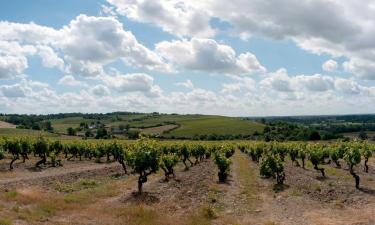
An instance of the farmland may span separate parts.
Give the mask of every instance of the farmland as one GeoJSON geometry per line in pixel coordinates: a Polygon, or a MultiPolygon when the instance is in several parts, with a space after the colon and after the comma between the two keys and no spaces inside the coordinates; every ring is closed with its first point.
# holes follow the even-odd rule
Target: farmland
{"type": "Polygon", "coordinates": [[[328,143],[240,141],[186,141],[182,140],[156,141],[143,137],[138,141],[120,140],[71,140],[56,138],[26,137],[18,133],[18,138],[9,138],[2,140],[3,158],[0,162],[0,189],[4,191],[0,196],[0,221],[4,224],[85,224],[93,223],[108,224],[316,224],[370,224],[374,222],[375,190],[375,160],[371,156],[375,146],[364,142],[336,142],[328,143]],[[360,183],[357,189],[351,170],[360,177],[360,183]],[[9,164],[14,158],[13,169],[9,170],[9,164]],[[142,179],[142,187],[140,193],[139,184],[142,179]],[[138,161],[146,156],[147,161],[138,161]],[[364,171],[365,165],[369,166],[368,171],[364,171]],[[321,174],[320,169],[324,169],[325,174],[321,174]]]}

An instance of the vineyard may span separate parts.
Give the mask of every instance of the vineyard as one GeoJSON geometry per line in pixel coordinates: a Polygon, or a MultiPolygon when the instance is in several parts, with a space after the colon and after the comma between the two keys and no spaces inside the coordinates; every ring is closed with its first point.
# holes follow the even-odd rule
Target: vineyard
{"type": "MultiPolygon", "coordinates": [[[[83,189],[100,191],[99,196],[117,195],[121,187],[114,190],[103,184],[107,182],[113,185],[126,184],[131,191],[130,202],[135,201],[137,206],[142,205],[138,210],[144,210],[143,205],[149,206],[161,201],[165,196],[154,196],[153,191],[158,190],[163,186],[177,193],[183,189],[191,186],[183,182],[198,182],[192,185],[197,193],[187,192],[179,195],[193,195],[200,200],[190,200],[199,202],[203,214],[191,209],[195,213],[191,225],[198,221],[209,224],[213,221],[224,224],[231,214],[241,214],[245,219],[249,215],[257,219],[260,215],[253,215],[260,210],[255,208],[256,193],[260,192],[259,186],[264,185],[272,187],[268,190],[282,197],[286,192],[294,196],[309,196],[312,200],[332,204],[362,205],[375,194],[373,189],[374,165],[372,161],[375,145],[367,142],[359,141],[324,143],[288,142],[232,141],[201,142],[195,141],[157,141],[143,137],[135,141],[107,140],[63,140],[41,138],[6,138],[0,139],[0,188],[5,190],[5,202],[16,205],[21,212],[8,211],[0,212],[0,218],[5,217],[10,221],[18,221],[37,222],[58,214],[80,201],[79,193],[85,193],[83,189]],[[71,181],[66,184],[57,181],[63,200],[64,209],[54,206],[53,212],[40,212],[39,216],[34,217],[29,215],[33,211],[28,211],[27,216],[23,210],[28,210],[33,198],[24,193],[18,185],[37,186],[41,180],[36,179],[34,183],[11,177],[7,177],[26,167],[34,173],[63,170],[72,165],[88,165],[110,165],[109,171],[114,172],[110,181],[102,180],[101,189],[96,186],[98,181],[92,179],[79,181],[78,184],[71,181]],[[223,210],[238,193],[228,196],[236,185],[244,189],[241,193],[246,196],[243,208],[229,213],[223,210]],[[204,192],[205,199],[201,200],[200,192],[204,192]],[[155,183],[155,179],[160,179],[160,187],[155,183]],[[205,186],[205,182],[209,182],[209,188],[205,186]],[[335,202],[341,197],[342,202],[335,202]],[[175,190],[177,185],[181,189],[175,190]],[[77,185],[82,187],[75,189],[77,185]]],[[[56,187],[56,180],[38,185],[48,189],[56,187]]],[[[162,207],[164,212],[172,210],[162,207]]],[[[157,221],[150,220],[149,225],[157,221]]],[[[78,172],[76,178],[81,177],[78,172]]],[[[27,175],[31,172],[23,172],[27,175]]],[[[164,224],[170,224],[167,220],[164,224]]]]}

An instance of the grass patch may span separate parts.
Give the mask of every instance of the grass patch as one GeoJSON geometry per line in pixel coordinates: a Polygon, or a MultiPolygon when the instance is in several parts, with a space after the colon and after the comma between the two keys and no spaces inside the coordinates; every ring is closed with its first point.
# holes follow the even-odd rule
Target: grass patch
{"type": "Polygon", "coordinates": [[[338,171],[336,170],[338,169],[328,166],[326,168],[325,166],[325,171],[328,176],[333,176],[337,175],[338,171]]]}
{"type": "Polygon", "coordinates": [[[194,225],[198,224],[203,225],[208,225],[212,223],[210,222],[218,217],[218,216],[213,207],[209,205],[206,205],[199,207],[197,210],[188,217],[187,222],[188,225],[194,225]]]}
{"type": "Polygon", "coordinates": [[[236,152],[232,158],[234,162],[233,161],[234,168],[242,187],[241,193],[245,196],[247,204],[249,210],[254,209],[255,206],[257,202],[256,201],[258,200],[256,196],[259,190],[258,189],[257,176],[255,171],[259,171],[258,170],[251,167],[249,158],[244,154],[238,151],[236,151],[236,152]]]}
{"type": "Polygon", "coordinates": [[[162,213],[158,211],[153,208],[141,204],[139,205],[132,205],[124,207],[109,207],[104,210],[105,213],[114,216],[118,219],[119,224],[139,225],[143,225],[166,224],[180,224],[177,221],[173,222],[171,221],[169,216],[162,213]]]}
{"type": "Polygon", "coordinates": [[[5,193],[5,198],[8,200],[15,199],[16,198],[18,194],[17,191],[10,191],[5,193]]]}
{"type": "Polygon", "coordinates": [[[11,220],[7,219],[0,219],[0,225],[11,225],[12,224],[11,220]]]}
{"type": "Polygon", "coordinates": [[[64,201],[67,203],[81,203],[85,201],[86,200],[87,200],[86,196],[78,194],[68,194],[64,196],[64,201]]]}
{"type": "Polygon", "coordinates": [[[296,196],[294,197],[302,196],[302,194],[299,190],[295,189],[294,189],[291,194],[291,196],[296,196]]]}
{"type": "Polygon", "coordinates": [[[59,182],[56,182],[54,185],[54,189],[59,192],[69,193],[80,190],[84,189],[88,189],[93,188],[98,186],[99,184],[96,180],[88,179],[82,179],[72,184],[67,184],[59,182]]]}
{"type": "Polygon", "coordinates": [[[320,184],[319,184],[316,183],[312,185],[312,188],[314,191],[321,192],[321,188],[320,184]]]}
{"type": "Polygon", "coordinates": [[[54,185],[54,189],[59,192],[63,192],[68,193],[73,192],[75,188],[74,189],[74,185],[70,184],[65,184],[60,182],[56,182],[54,185]]]}

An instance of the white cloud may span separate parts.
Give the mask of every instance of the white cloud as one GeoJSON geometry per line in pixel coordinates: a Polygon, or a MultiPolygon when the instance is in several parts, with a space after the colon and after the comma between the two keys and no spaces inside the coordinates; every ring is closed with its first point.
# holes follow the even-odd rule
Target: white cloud
{"type": "Polygon", "coordinates": [[[20,56],[19,57],[15,56],[0,56],[0,79],[4,79],[13,78],[18,75],[22,74],[28,67],[27,61],[26,57],[20,56]]]}
{"type": "Polygon", "coordinates": [[[210,18],[206,12],[201,10],[196,10],[196,8],[191,6],[188,2],[179,0],[163,0],[159,1],[131,0],[108,0],[109,3],[116,7],[116,12],[132,20],[145,23],[152,23],[160,27],[165,31],[181,37],[185,36],[192,37],[190,36],[201,37],[209,37],[215,35],[215,30],[210,25],[210,18]]]}
{"type": "Polygon", "coordinates": [[[246,93],[252,92],[256,90],[256,81],[248,77],[242,77],[234,76],[230,76],[231,79],[235,81],[236,82],[230,83],[226,83],[222,84],[222,88],[221,92],[225,94],[233,94],[243,92],[248,92],[246,93]]]}
{"type": "Polygon", "coordinates": [[[17,41],[22,43],[39,44],[48,44],[52,43],[61,38],[59,31],[49,27],[38,25],[32,22],[27,24],[19,23],[14,23],[6,21],[0,21],[0,40],[13,41],[17,41]]]}
{"type": "Polygon", "coordinates": [[[330,59],[323,63],[322,68],[325,71],[332,72],[337,70],[338,68],[338,63],[334,60],[330,59]]]}
{"type": "Polygon", "coordinates": [[[42,59],[42,64],[46,67],[51,68],[56,67],[61,70],[64,70],[64,62],[56,53],[51,47],[41,45],[39,46],[38,47],[38,53],[39,55],[42,59]]]}
{"type": "Polygon", "coordinates": [[[371,60],[365,60],[357,58],[352,58],[352,59],[343,63],[343,68],[344,66],[345,71],[350,72],[354,74],[358,77],[367,80],[374,80],[375,78],[375,62],[371,60]]]}
{"type": "Polygon", "coordinates": [[[132,33],[123,29],[123,25],[116,19],[112,17],[92,17],[84,15],[79,15],[76,19],[72,20],[69,25],[64,27],[61,31],[64,38],[57,43],[57,46],[62,49],[66,60],[71,63],[70,72],[74,74],[77,73],[86,76],[94,76],[103,74],[103,70],[102,66],[121,59],[128,64],[150,70],[169,71],[168,66],[156,54],[145,47],[138,42],[132,33]]]}
{"type": "Polygon", "coordinates": [[[6,85],[0,86],[0,92],[3,96],[11,98],[24,97],[25,97],[25,92],[24,88],[20,85],[18,84],[14,84],[16,85],[6,85]]]}
{"type": "Polygon", "coordinates": [[[171,67],[163,61],[156,53],[139,43],[133,34],[129,31],[124,30],[123,26],[115,17],[99,17],[79,15],[68,24],[59,30],[53,28],[42,26],[32,23],[28,24],[12,23],[5,21],[0,21],[0,54],[13,55],[14,52],[22,52],[21,56],[35,54],[37,49],[37,53],[41,56],[43,65],[47,67],[56,67],[62,70],[66,61],[68,73],[86,76],[95,76],[104,74],[103,66],[116,61],[121,60],[128,65],[154,71],[171,72],[171,67]],[[4,43],[18,45],[16,49],[10,47],[4,46],[4,43]],[[58,56],[62,55],[63,59],[58,56]]]}
{"type": "Polygon", "coordinates": [[[110,90],[105,86],[100,84],[98,85],[97,85],[90,89],[90,92],[95,95],[98,96],[105,96],[110,95],[110,90]]]}
{"type": "Polygon", "coordinates": [[[313,75],[301,75],[297,76],[294,78],[292,78],[292,82],[294,82],[296,87],[304,88],[308,90],[308,91],[317,92],[322,92],[332,90],[334,86],[334,82],[333,78],[327,76],[319,75],[321,74],[317,74],[313,75]]]}
{"type": "Polygon", "coordinates": [[[224,0],[192,0],[188,1],[174,0],[147,1],[142,0],[106,0],[117,9],[118,13],[136,21],[154,24],[171,33],[181,36],[197,36],[194,32],[188,29],[193,25],[202,23],[198,22],[193,23],[188,15],[197,14],[198,21],[206,21],[202,30],[211,30],[213,25],[206,22],[215,19],[228,23],[230,28],[218,32],[225,32],[237,37],[248,38],[255,35],[278,40],[292,40],[302,49],[318,54],[329,54],[335,57],[343,56],[355,61],[350,63],[350,71],[360,78],[375,80],[372,66],[367,66],[369,62],[375,62],[375,8],[373,0],[365,0],[361,1],[353,0],[340,1],[336,0],[285,0],[281,1],[275,0],[266,1],[260,0],[233,0],[229,2],[224,0]]]}
{"type": "Polygon", "coordinates": [[[115,90],[120,93],[134,92],[138,92],[142,93],[151,97],[159,96],[162,92],[161,88],[154,84],[154,78],[149,75],[142,73],[135,73],[131,74],[117,74],[113,76],[105,76],[102,81],[109,87],[115,90]]]}
{"type": "Polygon", "coordinates": [[[77,80],[74,76],[70,75],[65,75],[65,76],[61,78],[58,82],[58,84],[68,86],[84,86],[85,84],[81,81],[77,80]]]}
{"type": "Polygon", "coordinates": [[[358,94],[366,89],[367,88],[363,87],[356,82],[352,80],[344,79],[340,78],[336,78],[334,83],[336,90],[340,91],[346,94],[353,95],[358,94]]]}
{"type": "Polygon", "coordinates": [[[279,69],[279,70],[273,73],[270,73],[267,78],[264,79],[260,82],[261,86],[268,88],[270,88],[280,92],[292,92],[294,91],[294,87],[292,87],[291,80],[287,73],[286,69],[279,69]]]}
{"type": "Polygon", "coordinates": [[[184,81],[186,82],[181,82],[175,83],[176,86],[183,87],[189,89],[194,89],[194,86],[192,82],[190,81],[192,80],[187,79],[189,80],[184,81]]]}
{"type": "Polygon", "coordinates": [[[218,43],[212,39],[204,39],[192,38],[190,41],[186,40],[164,41],[156,44],[156,52],[165,58],[169,62],[179,69],[198,71],[202,71],[212,73],[237,74],[248,74],[261,73],[265,72],[265,68],[260,64],[255,56],[248,52],[241,54],[237,56],[235,51],[230,46],[218,43]]]}

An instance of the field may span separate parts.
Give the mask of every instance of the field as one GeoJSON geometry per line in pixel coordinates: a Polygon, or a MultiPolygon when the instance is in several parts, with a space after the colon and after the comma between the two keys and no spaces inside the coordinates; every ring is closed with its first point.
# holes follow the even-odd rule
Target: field
{"type": "Polygon", "coordinates": [[[244,121],[237,119],[233,118],[219,117],[212,117],[208,118],[200,118],[188,119],[179,121],[181,127],[170,132],[166,137],[174,136],[179,138],[182,137],[186,137],[190,138],[196,135],[207,135],[211,134],[222,135],[228,134],[235,135],[251,135],[255,132],[262,132],[264,127],[262,124],[250,121],[244,121]]]}
{"type": "MultiPolygon", "coordinates": [[[[163,170],[149,176],[143,188],[143,194],[139,195],[137,191],[138,177],[136,173],[125,174],[123,169],[113,156],[107,160],[104,154],[100,161],[83,156],[81,161],[77,155],[70,160],[69,156],[75,152],[68,152],[67,159],[63,153],[59,156],[62,166],[54,167],[49,163],[38,168],[34,165],[40,159],[29,153],[29,159],[23,163],[21,159],[15,162],[13,171],[9,171],[10,154],[5,154],[5,159],[0,160],[0,224],[375,224],[375,218],[375,159],[370,157],[368,174],[363,171],[363,160],[353,168],[361,178],[361,189],[354,188],[354,181],[347,169],[348,165],[341,159],[341,168],[337,168],[333,162],[327,163],[321,162],[319,166],[326,170],[326,178],[322,177],[308,159],[305,168],[296,165],[287,154],[285,158],[284,167],[286,179],[283,185],[277,185],[275,179],[266,179],[258,174],[261,164],[252,160],[250,152],[258,146],[263,146],[266,152],[266,145],[260,142],[248,141],[205,142],[185,141],[164,141],[157,144],[161,146],[185,145],[192,146],[234,146],[234,155],[230,157],[231,163],[226,182],[218,182],[218,168],[215,164],[214,156],[201,158],[196,165],[189,165],[188,171],[180,159],[175,168],[175,176],[166,181],[163,170]]],[[[115,143],[125,146],[133,146],[134,141],[99,141],[87,140],[79,143],[96,145],[102,143],[108,146],[115,143]]],[[[64,140],[63,144],[75,146],[78,141],[64,140]]],[[[195,161],[193,147],[189,160],[195,161]]],[[[285,143],[294,148],[300,143],[285,143]]],[[[51,139],[50,146],[55,142],[51,139]]]]}
{"type": "Polygon", "coordinates": [[[0,121],[0,129],[5,128],[15,128],[16,126],[12,124],[2,121],[0,121]]]}
{"type": "Polygon", "coordinates": [[[66,134],[69,127],[75,128],[79,127],[80,123],[86,123],[89,125],[93,122],[99,121],[109,129],[118,127],[120,125],[128,125],[132,128],[147,134],[161,134],[166,137],[187,138],[192,138],[197,135],[208,135],[212,134],[219,135],[252,135],[256,132],[263,132],[264,125],[253,121],[243,120],[236,118],[218,116],[196,115],[163,115],[141,114],[136,114],[134,115],[126,115],[98,120],[92,119],[87,119],[80,117],[73,117],[51,120],[52,126],[55,132],[61,134],[66,134]]]}
{"type": "Polygon", "coordinates": [[[40,135],[48,137],[60,137],[59,135],[50,133],[48,132],[34,130],[26,129],[5,128],[4,128],[0,128],[0,137],[16,137],[21,136],[36,137],[40,136],[40,135]]]}

